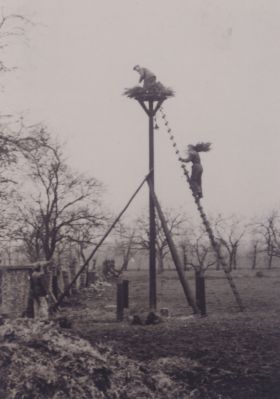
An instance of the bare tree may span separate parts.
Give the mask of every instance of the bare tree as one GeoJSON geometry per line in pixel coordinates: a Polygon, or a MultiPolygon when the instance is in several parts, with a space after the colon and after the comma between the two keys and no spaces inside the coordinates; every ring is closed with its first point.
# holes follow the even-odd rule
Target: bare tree
{"type": "Polygon", "coordinates": [[[237,260],[238,250],[242,239],[246,231],[246,227],[242,224],[240,220],[234,216],[227,218],[225,218],[219,215],[214,224],[214,228],[217,239],[221,246],[225,249],[228,256],[228,260],[229,270],[236,269],[237,267],[237,260]]]}
{"type": "MultiPolygon", "coordinates": [[[[4,239],[11,238],[11,224],[18,220],[13,207],[13,201],[17,201],[20,187],[23,179],[22,168],[22,164],[26,159],[25,154],[35,150],[40,144],[35,136],[23,125],[22,120],[19,120],[12,124],[0,124],[0,210],[1,214],[0,229],[0,237],[4,239]]],[[[38,232],[34,230],[32,239],[33,243],[33,249],[35,249],[35,241],[38,232]]],[[[32,217],[28,218],[27,224],[34,224],[34,219],[35,215],[31,212],[32,217]]],[[[30,249],[29,244],[26,243],[27,253],[30,249]]],[[[23,237],[26,233],[25,227],[22,232],[23,237]]],[[[30,258],[34,258],[34,254],[30,254],[30,258]]]]}
{"type": "Polygon", "coordinates": [[[178,247],[179,247],[181,251],[182,261],[184,268],[185,271],[189,270],[189,259],[192,253],[192,240],[195,235],[196,227],[195,227],[190,219],[188,219],[187,222],[187,228],[182,229],[178,238],[178,247]]]}
{"type": "Polygon", "coordinates": [[[181,250],[182,257],[182,261],[184,269],[184,271],[187,271],[188,269],[188,261],[190,249],[190,244],[184,240],[183,240],[179,242],[179,247],[181,250]]]}
{"type": "Polygon", "coordinates": [[[44,257],[41,239],[41,228],[42,221],[39,214],[34,213],[33,207],[26,205],[25,208],[18,208],[18,213],[14,213],[14,221],[10,223],[10,227],[8,235],[13,241],[18,241],[22,243],[22,247],[24,252],[29,260],[33,262],[44,257]]]}
{"type": "MultiPolygon", "coordinates": [[[[168,243],[158,217],[156,217],[156,249],[158,265],[158,272],[160,273],[164,271],[164,260],[169,252],[168,243]]],[[[149,250],[149,223],[147,217],[142,215],[137,219],[136,224],[135,242],[137,246],[141,249],[149,250]]],[[[182,226],[186,220],[186,217],[181,213],[177,213],[173,210],[168,209],[165,213],[166,220],[169,228],[170,233],[176,238],[180,236],[180,232],[182,226]]]]}
{"type": "Polygon", "coordinates": [[[273,210],[269,215],[265,217],[263,221],[256,223],[256,228],[261,236],[263,243],[263,248],[262,252],[265,252],[268,260],[267,265],[268,269],[272,269],[273,259],[275,257],[280,257],[280,219],[278,211],[273,210]]]}
{"type": "Polygon", "coordinates": [[[192,243],[189,244],[189,251],[188,264],[193,267],[196,273],[203,276],[207,269],[216,263],[216,257],[208,241],[208,236],[207,238],[205,231],[199,233],[196,237],[194,235],[192,243]]]}
{"type": "MultiPolygon", "coordinates": [[[[89,229],[99,228],[105,220],[101,205],[102,184],[95,179],[73,172],[64,161],[61,146],[57,143],[53,143],[49,134],[42,128],[37,134],[37,146],[25,152],[26,168],[29,178],[23,186],[21,195],[17,200],[17,209],[18,215],[14,236],[21,239],[32,248],[34,256],[42,254],[47,261],[52,258],[59,243],[69,240],[78,240],[77,231],[89,234],[89,229]],[[87,225],[87,231],[83,228],[87,225]]],[[[80,237],[80,243],[91,242],[91,238],[80,237]]]]}
{"type": "Polygon", "coordinates": [[[0,61],[0,72],[7,72],[15,69],[15,66],[11,66],[8,61],[9,55],[7,50],[13,45],[17,45],[16,44],[20,38],[21,42],[23,38],[26,39],[26,30],[27,26],[34,25],[31,20],[22,15],[18,14],[12,14],[4,15],[3,12],[0,18],[0,52],[1,56],[0,61]]]}
{"type": "Polygon", "coordinates": [[[254,219],[248,224],[248,232],[250,240],[249,242],[248,255],[249,261],[251,262],[251,266],[252,270],[256,269],[257,268],[258,260],[259,255],[265,252],[265,246],[262,234],[260,232],[260,227],[258,222],[254,219]]]}
{"type": "Polygon", "coordinates": [[[122,264],[120,269],[120,273],[127,271],[130,260],[134,257],[138,250],[137,245],[135,245],[135,229],[126,224],[122,222],[119,222],[115,229],[115,234],[114,234],[116,238],[115,243],[116,253],[122,257],[122,264]]]}
{"type": "MultiPolygon", "coordinates": [[[[2,169],[14,163],[17,159],[17,154],[24,148],[30,144],[29,137],[24,136],[25,131],[21,118],[17,119],[11,114],[4,115],[0,113],[0,168],[2,169]]],[[[18,14],[11,14],[6,16],[2,14],[0,18],[0,73],[11,71],[16,68],[8,65],[8,59],[7,50],[15,43],[16,39],[25,37],[26,29],[26,25],[34,25],[30,20],[23,16],[18,14]]],[[[4,177],[1,172],[0,184],[2,184],[10,181],[10,178],[4,177]]]]}
{"type": "MultiPolygon", "coordinates": [[[[34,146],[34,141],[29,138],[27,132],[23,127],[22,119],[8,113],[4,114],[0,111],[0,206],[1,218],[0,229],[1,235],[7,235],[3,231],[7,226],[7,222],[10,216],[7,211],[10,201],[16,190],[15,166],[23,148],[27,149],[30,145],[34,146]]],[[[26,39],[26,33],[27,27],[34,24],[27,18],[18,14],[3,15],[3,9],[0,18],[0,76],[3,77],[5,73],[16,69],[10,56],[11,52],[9,50],[14,46],[26,39]]],[[[3,78],[0,82],[0,88],[3,88],[3,78]]]]}

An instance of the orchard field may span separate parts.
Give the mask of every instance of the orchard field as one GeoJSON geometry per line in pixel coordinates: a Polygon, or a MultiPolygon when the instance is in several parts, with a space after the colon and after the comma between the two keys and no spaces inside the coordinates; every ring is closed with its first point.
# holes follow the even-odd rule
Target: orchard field
{"type": "MultiPolygon", "coordinates": [[[[147,367],[157,361],[171,378],[186,387],[193,397],[198,398],[275,399],[280,397],[280,305],[279,301],[280,285],[280,269],[254,271],[245,269],[233,271],[233,277],[246,308],[244,313],[239,312],[235,299],[223,271],[209,271],[206,276],[207,317],[194,317],[190,308],[186,302],[176,271],[166,271],[158,276],[157,286],[158,294],[158,308],[168,308],[170,316],[157,325],[144,325],[148,310],[148,271],[128,271],[123,277],[129,280],[130,304],[127,316],[123,322],[115,323],[115,306],[116,287],[114,283],[101,294],[92,294],[90,290],[85,290],[80,298],[80,305],[70,310],[74,330],[94,344],[100,342],[112,347],[114,352],[122,354],[132,359],[142,362],[147,367]],[[143,325],[130,325],[131,316],[136,314],[143,320],[143,325]]],[[[194,291],[193,271],[186,274],[194,291]]]]}

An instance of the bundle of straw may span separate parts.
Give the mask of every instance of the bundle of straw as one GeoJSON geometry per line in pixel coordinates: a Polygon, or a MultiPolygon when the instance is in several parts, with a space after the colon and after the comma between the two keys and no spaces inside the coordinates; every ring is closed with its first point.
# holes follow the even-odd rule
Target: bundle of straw
{"type": "Polygon", "coordinates": [[[209,142],[201,142],[197,143],[194,147],[195,151],[200,152],[208,152],[211,148],[211,143],[209,142]]]}

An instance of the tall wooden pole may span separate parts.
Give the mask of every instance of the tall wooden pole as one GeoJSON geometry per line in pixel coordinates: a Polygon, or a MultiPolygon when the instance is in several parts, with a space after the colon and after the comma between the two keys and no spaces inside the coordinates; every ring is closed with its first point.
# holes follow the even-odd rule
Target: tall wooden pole
{"type": "Polygon", "coordinates": [[[153,105],[153,101],[149,99],[149,110],[148,114],[149,118],[149,169],[150,173],[149,177],[150,187],[153,189],[149,191],[149,250],[149,281],[150,285],[149,296],[149,304],[151,310],[156,310],[157,303],[156,286],[156,237],[155,214],[155,210],[154,203],[151,191],[154,191],[154,126],[153,122],[154,114],[153,105]]]}
{"type": "MultiPolygon", "coordinates": [[[[157,303],[156,280],[156,234],[155,211],[155,206],[150,188],[149,197],[149,302],[150,310],[156,310],[157,303]]],[[[138,100],[139,103],[144,110],[148,116],[149,124],[149,176],[150,186],[154,192],[154,118],[157,112],[165,99],[165,97],[159,98],[158,97],[154,98],[145,99],[140,97],[138,100]]]]}

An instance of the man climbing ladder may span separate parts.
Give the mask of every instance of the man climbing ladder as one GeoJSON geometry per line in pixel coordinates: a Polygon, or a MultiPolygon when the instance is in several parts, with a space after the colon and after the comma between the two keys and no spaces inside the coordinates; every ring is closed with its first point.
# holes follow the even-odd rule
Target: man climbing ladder
{"type": "MultiPolygon", "coordinates": [[[[203,223],[205,227],[207,233],[209,237],[210,242],[213,249],[216,254],[218,260],[222,266],[228,281],[235,297],[238,305],[242,312],[244,308],[242,301],[232,277],[227,264],[221,253],[220,247],[214,236],[212,229],[204,211],[200,203],[200,197],[193,188],[192,180],[186,167],[184,163],[185,161],[180,157],[180,153],[178,149],[177,145],[174,139],[174,136],[167,120],[166,115],[162,107],[160,107],[160,112],[168,133],[171,142],[179,161],[180,161],[183,172],[190,187],[198,210],[203,223]]],[[[209,145],[210,150],[210,142],[209,145]]]]}
{"type": "Polygon", "coordinates": [[[210,151],[211,143],[199,143],[195,145],[188,145],[188,154],[187,158],[179,158],[180,161],[185,163],[192,162],[192,171],[190,179],[191,188],[195,196],[199,198],[203,198],[202,189],[202,177],[203,169],[200,158],[199,152],[205,152],[210,151]]]}

